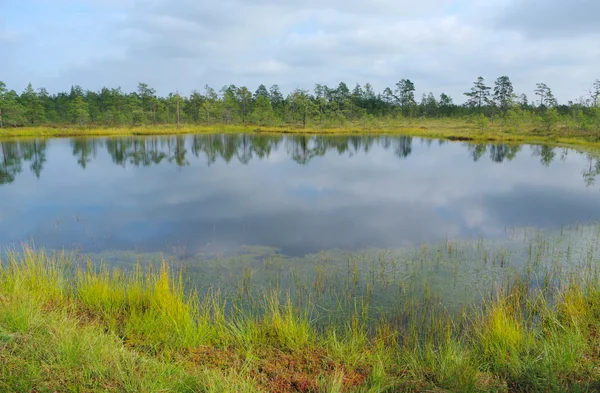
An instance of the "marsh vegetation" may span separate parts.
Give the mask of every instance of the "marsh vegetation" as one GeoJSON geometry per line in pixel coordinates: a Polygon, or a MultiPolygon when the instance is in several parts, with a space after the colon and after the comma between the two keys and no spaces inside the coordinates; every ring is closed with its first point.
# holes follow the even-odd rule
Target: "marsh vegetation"
{"type": "Polygon", "coordinates": [[[596,391],[598,372],[597,326],[600,321],[599,226],[580,225],[549,234],[532,228],[511,231],[506,241],[452,241],[393,250],[367,250],[357,253],[322,252],[299,260],[274,255],[242,260],[231,259],[169,266],[167,261],[153,263],[141,256],[129,267],[113,268],[67,252],[50,254],[29,249],[5,255],[0,272],[0,336],[1,388],[7,391],[115,390],[125,391],[352,392],[441,391],[505,392],[596,391]]]}
{"type": "Polygon", "coordinates": [[[384,132],[453,139],[541,142],[560,144],[599,144],[600,126],[600,81],[595,81],[584,96],[560,104],[546,83],[536,83],[535,100],[515,92],[510,78],[502,75],[489,87],[481,76],[464,95],[466,100],[461,106],[443,92],[438,98],[431,92],[417,99],[415,84],[406,78],[377,94],[369,83],[351,88],[343,82],[334,87],[317,84],[312,92],[298,88],[285,96],[276,84],[269,89],[261,84],[253,94],[247,87],[225,86],[218,91],[208,86],[201,92],[195,90],[187,97],[172,93],[165,97],[159,97],[154,89],[141,82],[136,92],[126,93],[119,89],[104,88],[99,91],[89,91],[75,85],[68,93],[51,94],[45,89],[35,90],[31,84],[20,95],[0,82],[0,128],[6,125],[7,129],[2,131],[3,136],[56,136],[136,134],[218,132],[246,132],[250,131],[315,133],[384,132]]]}

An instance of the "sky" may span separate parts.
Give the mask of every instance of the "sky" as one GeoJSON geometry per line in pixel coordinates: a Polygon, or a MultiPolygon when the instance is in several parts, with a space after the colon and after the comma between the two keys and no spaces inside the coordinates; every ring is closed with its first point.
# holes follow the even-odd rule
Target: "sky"
{"type": "Polygon", "coordinates": [[[418,95],[429,92],[450,94],[459,104],[478,76],[483,76],[490,86],[498,76],[507,75],[513,81],[516,93],[526,93],[532,100],[536,82],[543,82],[552,88],[559,102],[565,103],[586,95],[594,80],[600,79],[600,30],[596,19],[600,12],[600,1],[592,0],[346,0],[86,0],[0,0],[0,78],[9,88],[21,92],[30,81],[35,88],[45,87],[52,93],[67,90],[74,84],[93,91],[104,87],[119,87],[132,92],[140,81],[147,83],[163,96],[176,90],[186,94],[209,85],[217,89],[226,84],[244,85],[254,91],[260,84],[278,84],[285,93],[297,88],[313,89],[316,83],[334,86],[343,80],[351,87],[370,82],[378,92],[402,79],[410,79],[415,83],[418,95]]]}

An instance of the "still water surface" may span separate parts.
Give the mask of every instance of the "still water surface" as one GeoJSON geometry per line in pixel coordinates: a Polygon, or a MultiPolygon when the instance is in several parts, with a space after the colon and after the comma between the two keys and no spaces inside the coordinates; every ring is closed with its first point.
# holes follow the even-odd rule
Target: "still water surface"
{"type": "Polygon", "coordinates": [[[191,135],[175,137],[139,137],[0,141],[0,246],[7,247],[34,240],[36,247],[80,249],[86,252],[125,250],[140,252],[183,252],[187,255],[239,253],[246,246],[272,246],[284,254],[298,256],[326,249],[356,250],[368,247],[393,248],[448,239],[503,238],[507,228],[530,226],[547,229],[600,219],[600,184],[595,184],[600,165],[594,154],[537,146],[481,145],[435,141],[400,136],[364,137],[323,137],[244,135],[191,135]]]}

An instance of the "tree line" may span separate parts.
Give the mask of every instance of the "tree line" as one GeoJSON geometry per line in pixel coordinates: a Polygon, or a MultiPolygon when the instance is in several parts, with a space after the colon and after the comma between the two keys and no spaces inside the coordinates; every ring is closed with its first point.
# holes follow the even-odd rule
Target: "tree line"
{"type": "MultiPolygon", "coordinates": [[[[244,166],[254,159],[267,159],[275,149],[284,151],[290,159],[301,165],[306,165],[313,159],[330,153],[350,156],[360,153],[368,153],[375,145],[390,151],[400,159],[405,159],[413,153],[413,138],[409,136],[385,136],[363,135],[341,136],[318,136],[292,135],[285,137],[279,135],[243,134],[230,133],[213,135],[132,137],[100,139],[94,138],[73,138],[70,142],[73,157],[77,160],[78,165],[84,169],[94,160],[100,149],[105,149],[114,164],[120,166],[147,167],[164,164],[171,164],[181,167],[189,166],[191,154],[197,158],[203,158],[209,166],[221,160],[227,163],[236,161],[244,166]]],[[[31,172],[39,178],[46,162],[47,141],[43,139],[8,142],[0,140],[0,185],[13,182],[27,163],[31,172]]],[[[494,144],[468,144],[468,154],[472,160],[477,162],[487,155],[491,161],[498,163],[513,160],[521,150],[520,145],[494,144]]],[[[534,146],[531,153],[539,159],[541,164],[547,166],[555,159],[565,159],[568,149],[558,149],[547,146],[534,146]]],[[[600,158],[590,153],[586,153],[587,165],[581,172],[586,184],[590,186],[594,184],[596,177],[600,175],[600,158]]],[[[444,144],[444,140],[423,139],[429,146],[433,143],[444,144]]]]}
{"type": "Polygon", "coordinates": [[[378,119],[433,118],[477,116],[485,124],[485,119],[502,119],[515,128],[529,117],[534,117],[550,129],[560,116],[569,116],[580,129],[600,129],[600,79],[593,82],[587,94],[575,101],[559,104],[550,87],[543,83],[536,84],[535,97],[531,100],[524,94],[517,94],[509,77],[501,75],[491,86],[480,76],[465,94],[465,104],[456,104],[453,98],[443,92],[438,98],[432,93],[424,94],[417,100],[415,84],[407,78],[377,94],[369,83],[351,88],[343,81],[335,87],[317,84],[312,91],[297,89],[284,96],[277,84],[268,88],[262,84],[253,92],[244,86],[227,85],[218,91],[207,85],[202,92],[194,91],[187,97],[175,92],[163,97],[156,94],[156,90],[141,82],[135,92],[126,93],[120,88],[103,88],[99,91],[84,90],[79,86],[73,86],[69,92],[50,94],[45,88],[35,89],[30,83],[20,95],[0,81],[0,128],[9,127],[47,125],[108,126],[128,126],[170,124],[239,124],[308,126],[306,124],[335,127],[358,122],[368,127],[378,119]]]}

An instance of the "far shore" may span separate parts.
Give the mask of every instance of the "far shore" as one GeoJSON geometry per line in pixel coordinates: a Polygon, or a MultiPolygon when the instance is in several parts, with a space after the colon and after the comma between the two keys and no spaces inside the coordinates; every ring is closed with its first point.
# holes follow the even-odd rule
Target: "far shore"
{"type": "Polygon", "coordinates": [[[559,125],[551,130],[544,130],[531,125],[525,125],[520,130],[508,129],[501,124],[492,124],[484,129],[478,129],[476,125],[468,121],[451,119],[403,121],[397,124],[384,124],[366,125],[358,123],[350,123],[337,127],[326,127],[318,124],[305,126],[284,125],[280,126],[247,124],[225,125],[226,124],[200,125],[185,124],[178,127],[174,124],[108,127],[96,126],[77,127],[68,125],[60,126],[50,126],[6,128],[0,129],[0,139],[35,137],[39,138],[68,137],[167,135],[224,133],[256,133],[308,135],[312,134],[331,135],[406,135],[426,138],[463,141],[475,143],[543,144],[555,146],[600,148],[600,132],[572,130],[568,125],[559,125]]]}

